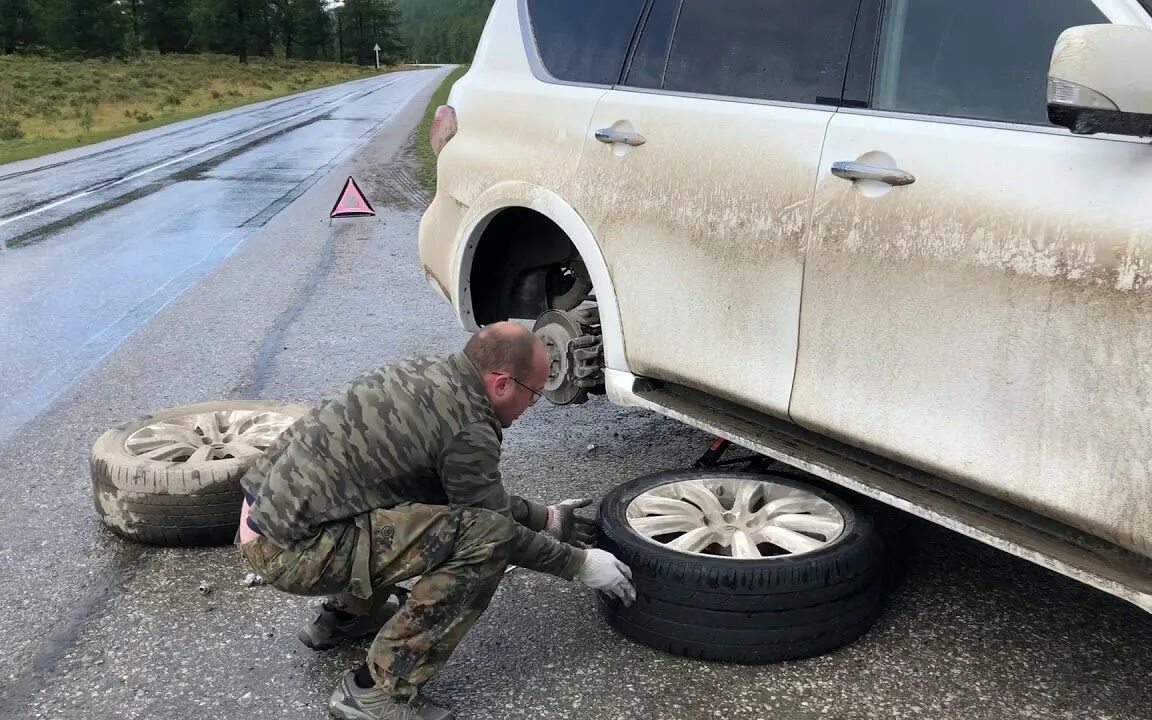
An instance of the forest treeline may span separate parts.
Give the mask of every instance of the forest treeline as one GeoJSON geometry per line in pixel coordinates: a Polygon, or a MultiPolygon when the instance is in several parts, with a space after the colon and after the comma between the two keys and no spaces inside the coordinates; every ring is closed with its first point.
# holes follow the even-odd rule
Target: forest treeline
{"type": "Polygon", "coordinates": [[[469,62],[493,0],[346,0],[334,3],[329,0],[0,0],[0,53],[48,55],[69,59],[92,58],[128,58],[141,52],[234,54],[242,63],[251,55],[309,60],[330,60],[368,64],[375,62],[374,46],[380,45],[382,63],[419,62],[469,62]]]}

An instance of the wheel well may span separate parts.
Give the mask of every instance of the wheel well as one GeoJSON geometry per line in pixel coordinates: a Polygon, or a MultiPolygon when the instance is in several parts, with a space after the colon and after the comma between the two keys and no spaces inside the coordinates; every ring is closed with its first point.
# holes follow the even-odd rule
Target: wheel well
{"type": "Polygon", "coordinates": [[[529,208],[515,207],[502,210],[492,217],[477,242],[468,278],[473,313],[478,326],[512,318],[533,319],[550,309],[572,309],[591,293],[592,286],[580,255],[566,233],[548,217],[529,208]]]}

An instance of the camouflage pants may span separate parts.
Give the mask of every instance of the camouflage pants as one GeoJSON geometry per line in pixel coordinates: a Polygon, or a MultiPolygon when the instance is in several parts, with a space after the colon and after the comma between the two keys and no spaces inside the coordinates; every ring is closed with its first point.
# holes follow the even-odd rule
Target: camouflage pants
{"type": "MultiPolygon", "coordinates": [[[[397,583],[420,575],[404,605],[378,633],[368,652],[368,665],[377,685],[398,697],[406,697],[429,680],[448,659],[470,627],[486,609],[499,584],[507,564],[513,536],[512,519],[487,510],[456,506],[407,505],[369,513],[371,556],[369,564],[372,586],[383,591],[397,583]]],[[[243,555],[268,584],[288,593],[303,595],[334,595],[347,592],[360,531],[352,521],[327,525],[316,537],[284,550],[261,538],[241,547],[243,555]]]]}

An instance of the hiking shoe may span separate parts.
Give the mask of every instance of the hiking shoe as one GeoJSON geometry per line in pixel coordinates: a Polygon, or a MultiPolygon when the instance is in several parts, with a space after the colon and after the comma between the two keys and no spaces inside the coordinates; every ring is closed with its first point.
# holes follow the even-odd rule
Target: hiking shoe
{"type": "Polygon", "coordinates": [[[455,720],[455,716],[452,712],[445,708],[435,704],[424,696],[419,691],[410,703],[417,711],[418,717],[422,720],[455,720]]]}
{"type": "MultiPolygon", "coordinates": [[[[350,614],[326,602],[322,604],[314,619],[299,631],[298,637],[303,644],[314,650],[321,651],[331,649],[347,640],[356,640],[375,635],[399,609],[400,603],[391,600],[389,595],[385,595],[386,601],[375,604],[367,614],[358,616],[350,614]]],[[[405,599],[398,595],[401,602],[405,599]]]]}
{"type": "Polygon", "coordinates": [[[340,720],[454,720],[455,716],[449,711],[430,702],[419,693],[409,702],[394,699],[390,694],[377,688],[364,689],[357,686],[355,680],[355,670],[347,671],[330,699],[329,710],[331,716],[340,720]]]}

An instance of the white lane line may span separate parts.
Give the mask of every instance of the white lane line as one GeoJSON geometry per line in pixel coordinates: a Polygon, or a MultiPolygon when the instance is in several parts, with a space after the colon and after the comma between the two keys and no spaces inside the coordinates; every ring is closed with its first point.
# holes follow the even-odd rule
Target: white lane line
{"type": "Polygon", "coordinates": [[[65,204],[132,180],[228,144],[287,122],[336,106],[353,96],[364,92],[362,89],[347,94],[336,100],[311,110],[264,125],[159,164],[152,166],[111,182],[104,183],[26,212],[5,218],[0,218],[0,227],[47,211],[65,204]]]}

